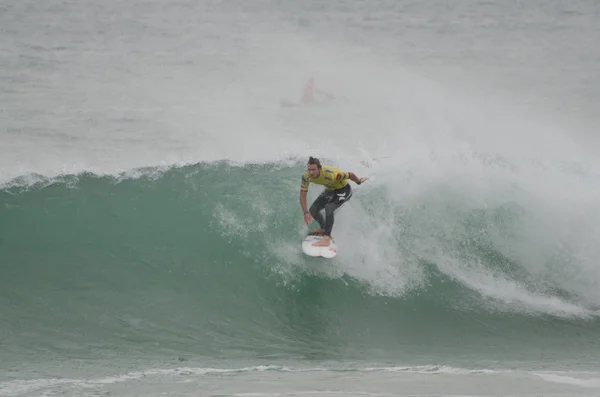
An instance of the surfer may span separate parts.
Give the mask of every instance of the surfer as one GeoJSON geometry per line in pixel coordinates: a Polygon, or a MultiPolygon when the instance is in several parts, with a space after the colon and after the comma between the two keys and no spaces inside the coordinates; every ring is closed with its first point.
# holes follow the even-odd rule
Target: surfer
{"type": "Polygon", "coordinates": [[[298,103],[288,99],[280,99],[280,107],[293,107],[301,105],[311,105],[316,103],[323,102],[323,100],[318,100],[316,93],[324,96],[328,99],[335,99],[334,95],[321,89],[315,87],[315,79],[311,76],[305,85],[303,89],[301,97],[298,103]]]}
{"type": "Polygon", "coordinates": [[[348,179],[359,185],[369,178],[359,178],[354,173],[341,171],[331,166],[322,166],[320,160],[311,156],[308,161],[307,169],[302,176],[300,190],[300,202],[304,215],[304,220],[307,225],[311,223],[311,215],[321,226],[308,234],[316,234],[323,235],[323,238],[312,244],[316,246],[328,246],[331,241],[331,233],[334,221],[334,213],[345,203],[352,197],[352,191],[348,179]],[[323,185],[327,188],[315,199],[308,212],[306,201],[308,187],[310,183],[323,185]],[[326,218],[324,219],[320,212],[324,207],[326,218]]]}

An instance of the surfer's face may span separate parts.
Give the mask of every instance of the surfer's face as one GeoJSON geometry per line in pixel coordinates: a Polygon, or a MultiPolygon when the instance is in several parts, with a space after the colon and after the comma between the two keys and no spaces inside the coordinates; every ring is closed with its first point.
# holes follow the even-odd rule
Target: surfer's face
{"type": "Polygon", "coordinates": [[[317,165],[315,164],[308,164],[308,171],[311,178],[313,178],[313,179],[318,177],[320,173],[320,171],[317,165]]]}

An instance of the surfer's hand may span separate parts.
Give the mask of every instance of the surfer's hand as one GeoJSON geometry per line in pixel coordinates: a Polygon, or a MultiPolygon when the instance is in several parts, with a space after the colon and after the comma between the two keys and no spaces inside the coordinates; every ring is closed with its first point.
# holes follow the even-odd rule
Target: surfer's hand
{"type": "Polygon", "coordinates": [[[359,183],[359,185],[363,183],[364,182],[370,178],[360,178],[359,181],[358,185],[359,183]]]}
{"type": "Polygon", "coordinates": [[[311,220],[311,216],[308,212],[304,214],[304,220],[307,225],[310,224],[311,220]]]}

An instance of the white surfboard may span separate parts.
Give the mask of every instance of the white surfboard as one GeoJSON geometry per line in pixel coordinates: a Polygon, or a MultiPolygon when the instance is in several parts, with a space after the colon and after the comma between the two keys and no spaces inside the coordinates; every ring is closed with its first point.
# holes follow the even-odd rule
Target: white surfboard
{"type": "Polygon", "coordinates": [[[302,243],[302,250],[306,255],[316,257],[320,256],[326,258],[334,258],[337,254],[338,248],[332,239],[329,246],[313,246],[312,244],[322,238],[321,236],[307,235],[302,243]]]}

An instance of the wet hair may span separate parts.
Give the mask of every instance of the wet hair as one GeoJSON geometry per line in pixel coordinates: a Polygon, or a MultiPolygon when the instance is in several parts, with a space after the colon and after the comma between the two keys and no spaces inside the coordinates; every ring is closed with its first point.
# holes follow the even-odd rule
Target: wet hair
{"type": "Polygon", "coordinates": [[[315,164],[320,170],[322,166],[321,165],[320,160],[311,156],[310,158],[309,156],[308,164],[311,165],[315,164]]]}

